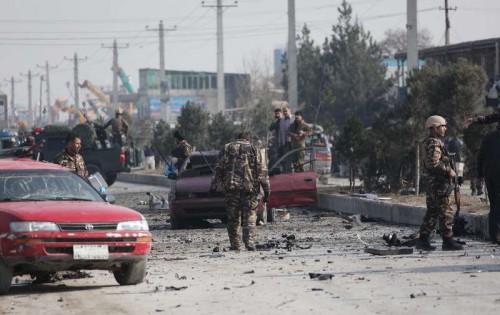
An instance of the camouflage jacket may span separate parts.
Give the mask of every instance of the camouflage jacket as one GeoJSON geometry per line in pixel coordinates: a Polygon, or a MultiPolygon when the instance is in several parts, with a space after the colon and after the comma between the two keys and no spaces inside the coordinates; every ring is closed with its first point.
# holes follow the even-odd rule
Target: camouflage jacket
{"type": "Polygon", "coordinates": [[[215,173],[212,178],[211,185],[211,190],[222,191],[226,193],[237,192],[243,192],[256,195],[260,192],[260,186],[266,192],[270,193],[270,188],[266,164],[259,150],[253,145],[245,141],[238,140],[225,145],[224,149],[219,153],[219,157],[215,167],[215,173]]]}
{"type": "Polygon", "coordinates": [[[306,136],[308,136],[312,134],[312,130],[307,123],[303,122],[299,123],[296,123],[295,121],[289,125],[288,131],[289,133],[298,134],[301,130],[304,134],[298,139],[294,138],[292,135],[291,140],[291,144],[293,148],[304,148],[305,146],[305,140],[306,136]]]}
{"type": "Polygon", "coordinates": [[[183,140],[178,146],[171,151],[171,155],[176,158],[178,159],[177,163],[175,164],[178,169],[180,169],[182,165],[186,158],[187,158],[191,155],[192,151],[192,147],[191,146],[187,141],[183,140]]]}
{"type": "Polygon", "coordinates": [[[443,144],[441,140],[431,135],[424,141],[425,157],[424,164],[428,176],[429,186],[428,192],[444,193],[449,188],[451,179],[449,174],[451,169],[450,162],[443,144]]]}
{"type": "Polygon", "coordinates": [[[84,161],[82,156],[77,153],[74,157],[69,154],[66,149],[57,154],[54,160],[54,163],[69,168],[73,172],[79,175],[84,178],[88,178],[88,172],[84,161]]]}
{"type": "Polygon", "coordinates": [[[111,125],[112,131],[112,133],[116,134],[120,134],[127,135],[128,133],[129,125],[127,121],[123,118],[122,117],[118,118],[114,118],[107,122],[103,127],[105,129],[109,126],[111,125]]]}

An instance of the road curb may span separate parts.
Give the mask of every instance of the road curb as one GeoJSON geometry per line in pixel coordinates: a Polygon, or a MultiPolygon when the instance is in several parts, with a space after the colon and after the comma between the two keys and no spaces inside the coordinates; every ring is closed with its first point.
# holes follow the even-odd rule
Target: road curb
{"type": "MultiPolygon", "coordinates": [[[[317,207],[321,209],[339,212],[346,214],[358,214],[382,220],[388,222],[397,224],[420,225],[425,214],[426,208],[424,207],[414,206],[392,203],[385,201],[368,200],[357,197],[335,195],[324,193],[318,193],[318,198],[317,207]]],[[[489,234],[488,231],[488,215],[468,214],[463,215],[473,233],[487,238],[489,234]]]]}
{"type": "MultiPolygon", "coordinates": [[[[317,207],[323,210],[335,211],[347,214],[359,214],[374,218],[380,219],[386,222],[398,224],[405,224],[419,226],[424,216],[426,209],[425,207],[412,206],[393,203],[386,201],[369,200],[356,197],[336,195],[325,193],[318,193],[318,198],[317,207]]],[[[169,180],[166,176],[160,175],[129,173],[118,173],[118,180],[131,183],[169,187],[169,180]]],[[[463,214],[471,229],[474,234],[488,238],[488,215],[467,214],[463,214]]]]}

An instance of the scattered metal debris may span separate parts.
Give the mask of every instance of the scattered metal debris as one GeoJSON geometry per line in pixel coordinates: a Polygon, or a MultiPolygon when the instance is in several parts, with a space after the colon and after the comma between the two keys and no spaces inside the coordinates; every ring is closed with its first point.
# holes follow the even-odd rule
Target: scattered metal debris
{"type": "Polygon", "coordinates": [[[177,291],[184,290],[188,288],[187,286],[178,287],[172,286],[167,286],[169,287],[165,287],[165,291],[177,291]]]}
{"type": "Polygon", "coordinates": [[[329,273],[309,273],[309,275],[310,279],[323,280],[329,280],[333,278],[334,276],[333,274],[329,273]]]}
{"type": "Polygon", "coordinates": [[[393,248],[393,247],[386,249],[388,248],[376,248],[366,247],[364,252],[369,253],[375,255],[383,255],[381,256],[390,255],[400,255],[413,254],[413,250],[414,251],[412,247],[404,248],[393,248]]]}

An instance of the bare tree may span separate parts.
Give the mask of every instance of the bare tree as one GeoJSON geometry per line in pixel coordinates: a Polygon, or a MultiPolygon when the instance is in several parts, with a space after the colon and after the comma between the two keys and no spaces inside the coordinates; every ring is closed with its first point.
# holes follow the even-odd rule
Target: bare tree
{"type": "MultiPolygon", "coordinates": [[[[385,38],[380,42],[380,46],[384,55],[391,57],[397,52],[406,51],[407,47],[407,33],[405,29],[399,28],[401,29],[388,29],[385,33],[385,38]]],[[[428,29],[423,29],[418,31],[418,48],[420,49],[430,47],[432,46],[432,35],[428,29]]]]}

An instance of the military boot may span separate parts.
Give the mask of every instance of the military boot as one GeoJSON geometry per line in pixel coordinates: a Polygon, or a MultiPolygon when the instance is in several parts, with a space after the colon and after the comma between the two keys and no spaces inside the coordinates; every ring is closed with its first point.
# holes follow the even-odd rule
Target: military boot
{"type": "Polygon", "coordinates": [[[418,239],[414,248],[427,251],[433,251],[437,248],[436,247],[430,244],[429,237],[428,235],[423,235],[421,234],[418,239]]]}
{"type": "Polygon", "coordinates": [[[443,241],[442,248],[443,251],[449,251],[462,250],[464,249],[463,245],[454,240],[450,237],[443,237],[443,241]]]}

